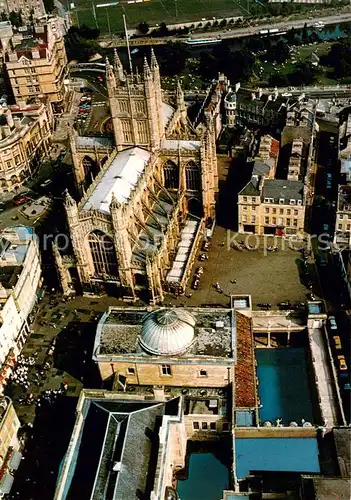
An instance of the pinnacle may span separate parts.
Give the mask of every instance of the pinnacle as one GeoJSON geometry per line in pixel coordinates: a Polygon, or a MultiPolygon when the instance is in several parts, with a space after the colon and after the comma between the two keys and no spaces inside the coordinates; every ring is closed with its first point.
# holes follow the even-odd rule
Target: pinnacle
{"type": "Polygon", "coordinates": [[[70,194],[67,188],[65,191],[65,205],[68,206],[73,206],[77,204],[70,194]]]}
{"type": "Polygon", "coordinates": [[[148,62],[147,63],[147,59],[145,56],[144,61],[144,66],[143,64],[144,71],[144,75],[147,76],[151,76],[150,68],[148,62]]]}
{"type": "Polygon", "coordinates": [[[156,56],[155,55],[153,48],[151,48],[151,68],[153,69],[157,69],[159,68],[156,56]]]}

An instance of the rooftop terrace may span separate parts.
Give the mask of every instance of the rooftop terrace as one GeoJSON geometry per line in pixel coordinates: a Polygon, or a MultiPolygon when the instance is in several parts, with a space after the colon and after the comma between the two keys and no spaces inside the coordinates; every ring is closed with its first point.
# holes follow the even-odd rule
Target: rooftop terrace
{"type": "MultiPolygon", "coordinates": [[[[103,355],[121,355],[130,353],[134,353],[140,356],[148,356],[141,348],[139,341],[143,319],[151,309],[146,308],[134,309],[110,308],[101,319],[98,325],[95,341],[95,347],[94,351],[98,356],[103,355]]],[[[190,308],[188,310],[195,319],[194,336],[194,341],[189,348],[182,356],[185,357],[197,355],[223,357],[232,357],[233,345],[233,332],[232,311],[229,309],[210,309],[190,308]]]]}

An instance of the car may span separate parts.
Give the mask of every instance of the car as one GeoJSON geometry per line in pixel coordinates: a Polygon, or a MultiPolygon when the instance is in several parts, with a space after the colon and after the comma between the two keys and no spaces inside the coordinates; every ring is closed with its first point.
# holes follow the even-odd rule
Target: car
{"type": "Polygon", "coordinates": [[[333,336],[334,346],[336,350],[342,350],[341,340],[339,336],[333,336]]]}
{"type": "Polygon", "coordinates": [[[339,366],[339,370],[342,372],[347,372],[348,368],[344,355],[341,355],[337,356],[339,366]]]}
{"type": "Polygon", "coordinates": [[[337,330],[337,325],[336,320],[334,316],[330,316],[328,320],[329,321],[329,325],[331,330],[337,330]]]}
{"type": "Polygon", "coordinates": [[[19,205],[26,203],[30,201],[28,197],[24,195],[18,195],[13,198],[14,204],[18,206],[19,205]]]}

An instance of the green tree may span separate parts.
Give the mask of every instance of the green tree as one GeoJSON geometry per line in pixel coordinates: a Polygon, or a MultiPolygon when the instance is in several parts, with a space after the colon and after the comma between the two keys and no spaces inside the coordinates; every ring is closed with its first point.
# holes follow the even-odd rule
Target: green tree
{"type": "Polygon", "coordinates": [[[137,27],[138,31],[143,35],[146,35],[148,33],[149,29],[149,24],[147,22],[143,21],[142,23],[141,21],[137,27]]]}
{"type": "Polygon", "coordinates": [[[22,21],[21,14],[20,12],[11,11],[9,15],[9,20],[13,26],[19,27],[23,25],[22,21]]]}
{"type": "Polygon", "coordinates": [[[51,13],[54,9],[55,8],[54,4],[54,0],[44,0],[44,3],[45,9],[47,13],[51,13]]]}

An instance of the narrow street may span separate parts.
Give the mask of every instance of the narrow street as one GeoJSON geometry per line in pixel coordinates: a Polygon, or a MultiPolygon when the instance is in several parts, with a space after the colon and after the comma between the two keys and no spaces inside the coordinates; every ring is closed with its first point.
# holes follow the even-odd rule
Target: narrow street
{"type": "MultiPolygon", "coordinates": [[[[350,332],[351,328],[350,317],[347,311],[350,307],[348,300],[347,291],[338,266],[338,254],[325,250],[325,245],[315,251],[317,271],[323,294],[327,304],[328,313],[336,318],[338,328],[337,333],[329,330],[329,338],[332,349],[334,345],[333,336],[337,334],[340,338],[342,346],[342,353],[345,357],[348,368],[348,373],[341,373],[339,369],[339,361],[337,357],[341,353],[333,349],[334,361],[339,380],[339,384],[346,418],[350,423],[350,390],[346,387],[350,380],[350,347],[350,332]]],[[[317,171],[315,189],[315,200],[312,213],[312,233],[319,235],[324,235],[325,242],[327,233],[332,240],[335,227],[335,205],[337,198],[337,187],[339,180],[339,166],[337,156],[337,135],[331,131],[325,131],[322,127],[317,137],[317,171]],[[331,185],[327,180],[331,178],[331,185]]]]}

